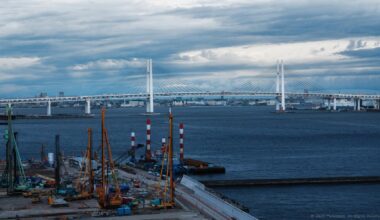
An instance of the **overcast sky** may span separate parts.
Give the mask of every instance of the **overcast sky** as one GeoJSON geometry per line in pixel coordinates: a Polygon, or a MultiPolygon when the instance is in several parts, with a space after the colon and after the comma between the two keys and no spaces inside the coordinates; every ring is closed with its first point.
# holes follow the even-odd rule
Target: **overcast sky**
{"type": "Polygon", "coordinates": [[[83,95],[111,93],[144,92],[145,59],[153,58],[156,91],[175,90],[191,91],[198,90],[232,90],[236,89],[273,90],[277,59],[284,59],[288,90],[307,89],[314,91],[358,92],[380,93],[380,2],[363,0],[337,1],[308,1],[296,0],[292,1],[236,0],[232,1],[208,0],[127,0],[2,0],[0,7],[0,97],[34,96],[40,92],[47,92],[52,97],[62,90],[68,95],[83,95]]]}

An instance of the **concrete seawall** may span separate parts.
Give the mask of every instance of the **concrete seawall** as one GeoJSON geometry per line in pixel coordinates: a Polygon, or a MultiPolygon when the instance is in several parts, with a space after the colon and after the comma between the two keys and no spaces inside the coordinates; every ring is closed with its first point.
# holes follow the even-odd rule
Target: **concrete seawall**
{"type": "Polygon", "coordinates": [[[226,180],[206,180],[200,182],[209,187],[230,187],[253,186],[260,186],[283,185],[290,185],[313,184],[332,184],[365,183],[380,183],[380,176],[360,176],[358,177],[334,177],[312,178],[297,178],[291,179],[293,178],[287,179],[248,179],[226,180]]]}
{"type": "Polygon", "coordinates": [[[183,203],[191,206],[200,212],[204,215],[212,219],[229,220],[233,219],[240,220],[255,220],[257,219],[248,213],[243,211],[235,206],[227,202],[216,195],[207,191],[205,186],[201,183],[196,180],[184,175],[180,183],[176,187],[176,197],[183,203]]]}

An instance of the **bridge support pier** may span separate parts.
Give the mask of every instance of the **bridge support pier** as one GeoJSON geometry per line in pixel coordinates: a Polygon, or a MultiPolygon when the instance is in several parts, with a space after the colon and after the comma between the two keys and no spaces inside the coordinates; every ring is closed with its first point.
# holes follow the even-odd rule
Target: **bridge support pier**
{"type": "Polygon", "coordinates": [[[329,110],[330,112],[331,108],[331,100],[329,97],[327,100],[327,110],[329,110]]]}
{"type": "Polygon", "coordinates": [[[91,114],[91,103],[90,99],[86,99],[85,110],[85,114],[87,114],[87,115],[91,114]]]}
{"type": "Polygon", "coordinates": [[[375,110],[379,110],[380,108],[380,100],[373,100],[374,102],[374,106],[373,106],[375,110]]]}
{"type": "Polygon", "coordinates": [[[333,101],[333,110],[336,111],[337,109],[337,100],[334,96],[333,101]]]}
{"type": "Polygon", "coordinates": [[[280,111],[280,101],[279,103],[278,99],[276,99],[276,111],[280,111]]]}
{"type": "Polygon", "coordinates": [[[361,99],[357,98],[355,98],[354,101],[354,111],[360,111],[361,109],[361,99]]]}
{"type": "Polygon", "coordinates": [[[51,103],[50,98],[47,103],[47,116],[51,116],[52,115],[51,112],[51,103]]]}

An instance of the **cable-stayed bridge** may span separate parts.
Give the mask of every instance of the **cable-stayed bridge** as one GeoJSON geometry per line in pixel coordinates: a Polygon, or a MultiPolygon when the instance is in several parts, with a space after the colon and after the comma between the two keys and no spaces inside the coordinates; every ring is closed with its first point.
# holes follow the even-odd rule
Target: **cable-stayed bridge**
{"type": "Polygon", "coordinates": [[[190,86],[182,81],[168,80],[166,84],[162,84],[162,82],[153,83],[153,75],[152,60],[147,60],[147,71],[144,91],[131,92],[127,93],[113,94],[74,96],[35,97],[27,98],[22,98],[0,99],[0,105],[34,104],[35,103],[46,103],[47,107],[47,115],[51,115],[51,103],[70,102],[85,102],[85,114],[91,114],[91,102],[97,101],[118,100],[145,99],[147,112],[154,113],[154,99],[173,97],[226,97],[230,96],[241,97],[264,97],[276,99],[276,110],[281,111],[286,111],[286,98],[295,97],[304,97],[319,98],[328,100],[329,106],[335,111],[337,107],[337,100],[342,99],[352,100],[354,103],[354,110],[360,110],[362,100],[375,100],[375,108],[380,110],[380,94],[374,94],[335,93],[331,92],[309,92],[309,88],[314,87],[308,82],[303,82],[293,83],[291,88],[288,88],[285,79],[284,67],[282,63],[277,63],[277,72],[274,76],[272,82],[268,89],[261,89],[253,85],[252,81],[244,81],[239,83],[229,90],[218,91],[209,89],[203,89],[190,86]],[[297,92],[297,90],[302,90],[302,92],[297,92]]]}

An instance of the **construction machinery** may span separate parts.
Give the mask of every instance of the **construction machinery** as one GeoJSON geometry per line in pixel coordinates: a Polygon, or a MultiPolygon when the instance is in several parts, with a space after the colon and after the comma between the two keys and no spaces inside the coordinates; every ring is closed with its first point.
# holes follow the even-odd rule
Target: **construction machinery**
{"type": "Polygon", "coordinates": [[[66,192],[70,191],[72,192],[75,190],[71,188],[66,188],[68,187],[66,186],[71,184],[71,179],[68,175],[68,172],[65,164],[63,160],[63,157],[60,146],[60,136],[57,134],[55,137],[55,145],[56,149],[55,156],[55,165],[54,163],[55,171],[55,178],[56,190],[59,194],[63,194],[60,192],[66,192]],[[62,176],[62,170],[64,171],[62,176]]]}
{"type": "Polygon", "coordinates": [[[65,202],[62,198],[58,197],[58,195],[62,196],[73,195],[75,194],[75,191],[71,188],[67,188],[64,180],[62,177],[61,172],[62,166],[65,170],[64,174],[67,176],[67,171],[63,161],[62,154],[60,148],[60,136],[57,134],[55,137],[55,149],[54,174],[55,190],[55,194],[54,196],[52,192],[48,197],[48,204],[54,207],[68,206],[67,202],[65,202]]]}
{"type": "Polygon", "coordinates": [[[12,116],[12,110],[10,106],[7,106],[6,110],[8,119],[7,123],[9,128],[5,131],[4,138],[6,141],[6,166],[3,174],[1,180],[2,186],[7,188],[7,194],[10,195],[15,193],[19,193],[25,191],[29,188],[26,178],[20,155],[18,148],[17,139],[17,133],[13,131],[12,116]]]}
{"type": "Polygon", "coordinates": [[[65,207],[69,206],[68,202],[66,202],[63,198],[59,198],[53,195],[52,195],[48,197],[48,204],[53,207],[65,207]]]}
{"type": "Polygon", "coordinates": [[[121,191],[118,182],[117,177],[115,171],[114,163],[112,159],[112,155],[111,148],[109,141],[107,130],[105,126],[105,108],[102,109],[101,134],[102,132],[101,141],[101,184],[97,189],[98,199],[99,205],[103,208],[114,208],[119,207],[122,203],[121,191]],[[115,193],[109,193],[109,180],[112,181],[115,188],[115,193]],[[106,165],[106,146],[107,148],[107,153],[108,159],[106,165]],[[109,174],[111,175],[111,179],[109,178],[109,174]]]}
{"type": "Polygon", "coordinates": [[[173,161],[173,116],[170,108],[169,110],[169,133],[168,138],[169,142],[168,145],[164,146],[165,150],[164,149],[164,154],[162,158],[162,162],[160,174],[160,179],[158,182],[158,191],[161,198],[155,199],[151,201],[152,205],[158,208],[171,208],[175,206],[174,194],[175,188],[174,184],[173,161]],[[163,174],[165,170],[166,172],[165,181],[164,185],[164,189],[162,190],[162,186],[161,181],[164,177],[163,174]],[[165,167],[166,164],[166,169],[165,167]]]}
{"type": "Polygon", "coordinates": [[[92,153],[92,129],[88,127],[88,143],[86,153],[83,160],[82,161],[82,168],[77,182],[76,187],[78,194],[75,196],[68,199],[73,200],[89,199],[93,197],[94,189],[94,173],[92,165],[93,160],[92,153]]]}
{"type": "Polygon", "coordinates": [[[34,205],[36,203],[40,203],[41,201],[41,194],[38,192],[32,192],[31,195],[31,201],[34,205]]]}

